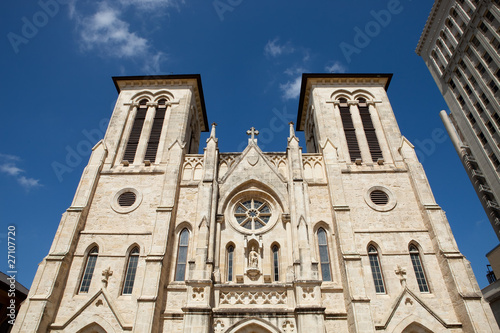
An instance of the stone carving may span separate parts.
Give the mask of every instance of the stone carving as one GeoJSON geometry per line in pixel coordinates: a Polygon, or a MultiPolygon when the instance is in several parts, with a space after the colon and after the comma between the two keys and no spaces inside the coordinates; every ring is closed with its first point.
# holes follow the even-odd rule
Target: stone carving
{"type": "Polygon", "coordinates": [[[256,252],[255,247],[252,247],[249,253],[248,263],[248,267],[251,268],[258,268],[258,259],[259,255],[257,251],[256,252]]]}
{"type": "Polygon", "coordinates": [[[203,301],[204,299],[204,287],[195,287],[191,290],[193,291],[192,296],[193,300],[198,301],[203,301]]]}
{"type": "Polygon", "coordinates": [[[404,287],[402,288],[406,287],[406,279],[405,274],[406,276],[406,270],[400,266],[398,264],[396,271],[395,269],[395,274],[399,276],[401,285],[404,287]]]}
{"type": "Polygon", "coordinates": [[[103,284],[103,287],[106,288],[108,284],[108,281],[109,277],[113,275],[113,270],[112,272],[109,266],[107,269],[103,270],[102,275],[103,275],[103,279],[101,280],[103,284]]]}
{"type": "Polygon", "coordinates": [[[295,332],[295,328],[293,323],[289,320],[287,320],[282,324],[283,332],[287,333],[291,333],[295,332]]]}
{"type": "Polygon", "coordinates": [[[224,323],[220,320],[216,320],[214,324],[214,332],[217,333],[221,333],[225,331],[225,327],[224,323]]]}
{"type": "Polygon", "coordinates": [[[255,246],[252,246],[249,252],[248,253],[248,261],[247,266],[246,273],[249,278],[254,281],[258,279],[261,274],[261,272],[259,268],[259,253],[255,246]]]}
{"type": "Polygon", "coordinates": [[[279,292],[275,291],[271,291],[269,292],[221,292],[220,297],[220,304],[226,304],[233,305],[240,304],[245,305],[254,304],[259,305],[263,305],[270,304],[268,305],[287,304],[287,295],[286,291],[279,292]]]}
{"type": "Polygon", "coordinates": [[[302,288],[302,292],[303,290],[302,296],[305,301],[313,301],[315,297],[314,288],[312,287],[306,287],[302,288]]]}

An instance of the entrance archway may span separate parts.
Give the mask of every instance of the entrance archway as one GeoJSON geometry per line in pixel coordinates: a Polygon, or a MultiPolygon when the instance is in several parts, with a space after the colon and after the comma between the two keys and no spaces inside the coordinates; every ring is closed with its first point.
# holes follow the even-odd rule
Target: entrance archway
{"type": "Polygon", "coordinates": [[[274,325],[259,318],[248,318],[239,322],[228,328],[227,333],[280,333],[279,329],[277,329],[274,325]]]}

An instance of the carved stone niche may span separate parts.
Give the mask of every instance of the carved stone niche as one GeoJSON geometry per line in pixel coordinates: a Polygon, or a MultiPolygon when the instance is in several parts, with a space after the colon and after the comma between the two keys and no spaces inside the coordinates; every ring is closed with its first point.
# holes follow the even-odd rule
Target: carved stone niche
{"type": "Polygon", "coordinates": [[[255,281],[259,279],[262,274],[261,268],[262,262],[262,240],[251,236],[248,240],[245,236],[245,252],[246,260],[245,275],[247,275],[250,280],[255,281]]]}

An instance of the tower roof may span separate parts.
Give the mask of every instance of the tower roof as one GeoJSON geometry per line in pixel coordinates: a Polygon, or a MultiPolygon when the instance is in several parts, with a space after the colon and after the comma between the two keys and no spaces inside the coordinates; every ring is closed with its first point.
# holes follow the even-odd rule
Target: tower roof
{"type": "Polygon", "coordinates": [[[166,85],[179,84],[187,84],[190,80],[196,87],[195,94],[196,101],[203,118],[203,125],[202,131],[207,132],[209,129],[205,104],[201,80],[201,75],[197,74],[178,74],[174,75],[167,75],[133,76],[117,76],[111,77],[119,94],[124,87],[129,86],[145,87],[166,85]]]}
{"type": "Polygon", "coordinates": [[[354,85],[365,82],[372,84],[376,82],[383,85],[386,91],[392,78],[392,74],[381,73],[379,74],[371,73],[367,74],[359,73],[352,74],[344,73],[340,74],[336,73],[303,73],[300,93],[299,104],[296,126],[296,131],[302,131],[306,114],[303,110],[309,105],[309,96],[308,92],[310,91],[312,84],[325,85],[340,85],[344,86],[349,85],[354,85]]]}

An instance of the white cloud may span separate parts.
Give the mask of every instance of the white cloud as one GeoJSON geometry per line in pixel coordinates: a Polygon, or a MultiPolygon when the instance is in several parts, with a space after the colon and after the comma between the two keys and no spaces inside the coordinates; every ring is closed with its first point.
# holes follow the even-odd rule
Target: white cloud
{"type": "Polygon", "coordinates": [[[325,70],[330,73],[345,73],[347,70],[348,69],[339,62],[340,61],[335,61],[332,65],[328,66],[325,67],[325,70]]]}
{"type": "Polygon", "coordinates": [[[28,178],[24,176],[22,176],[17,179],[20,184],[27,189],[28,189],[41,186],[38,179],[28,178]]]}
{"type": "Polygon", "coordinates": [[[6,174],[8,176],[15,177],[20,185],[27,189],[30,189],[35,187],[42,186],[39,180],[33,178],[29,178],[22,175],[25,171],[17,166],[16,162],[20,161],[20,158],[12,155],[0,154],[0,173],[6,174]]]}
{"type": "MultiPolygon", "coordinates": [[[[151,41],[145,35],[134,30],[125,17],[132,12],[139,10],[152,12],[159,15],[163,13],[164,8],[174,6],[182,1],[176,0],[119,0],[115,1],[101,2],[96,6],[91,5],[92,10],[76,6],[76,2],[72,2],[70,8],[70,17],[76,23],[81,49],[86,52],[113,59],[123,59],[132,60],[143,64],[141,69],[147,74],[159,74],[161,65],[166,58],[165,53],[157,50],[153,46],[151,41]]],[[[149,14],[139,16],[144,19],[136,23],[140,25],[148,24],[149,14]]]]}
{"type": "Polygon", "coordinates": [[[278,37],[273,40],[269,40],[264,49],[264,53],[269,56],[276,57],[282,54],[294,53],[294,48],[288,43],[280,45],[278,43],[279,38],[278,37]]]}
{"type": "Polygon", "coordinates": [[[139,36],[135,33],[129,30],[129,24],[119,18],[120,12],[119,10],[111,8],[106,5],[101,5],[98,11],[92,16],[84,18],[81,23],[81,36],[85,50],[99,49],[109,55],[120,58],[123,57],[131,57],[143,55],[148,51],[149,46],[147,40],[139,36]]]}
{"type": "Polygon", "coordinates": [[[305,68],[296,66],[298,67],[292,67],[285,70],[284,73],[291,76],[296,76],[294,75],[301,74],[307,72],[307,70],[305,68]]]}
{"type": "Polygon", "coordinates": [[[298,97],[300,93],[301,83],[301,75],[293,80],[288,82],[284,84],[280,84],[280,88],[283,92],[283,96],[282,96],[285,100],[297,98],[298,97]]]}
{"type": "Polygon", "coordinates": [[[11,176],[16,176],[20,173],[24,171],[13,164],[11,163],[6,163],[1,165],[0,166],[0,172],[6,173],[7,174],[11,176]]]}
{"type": "Polygon", "coordinates": [[[160,74],[160,66],[162,61],[166,58],[165,54],[161,52],[157,52],[156,54],[149,57],[149,59],[146,59],[143,69],[146,75],[147,74],[160,74]]]}
{"type": "Polygon", "coordinates": [[[177,3],[173,0],[119,0],[119,1],[122,5],[129,6],[133,6],[138,9],[140,10],[147,11],[155,11],[168,7],[177,5],[175,4],[177,3]]]}

